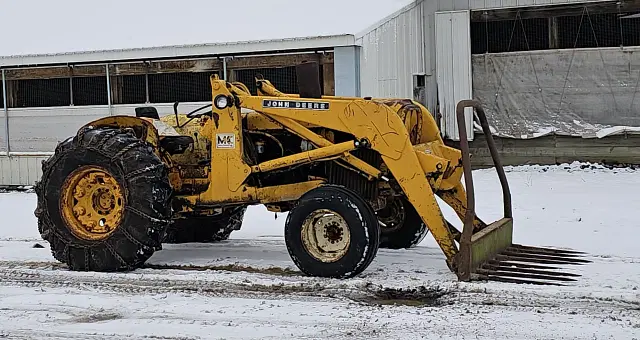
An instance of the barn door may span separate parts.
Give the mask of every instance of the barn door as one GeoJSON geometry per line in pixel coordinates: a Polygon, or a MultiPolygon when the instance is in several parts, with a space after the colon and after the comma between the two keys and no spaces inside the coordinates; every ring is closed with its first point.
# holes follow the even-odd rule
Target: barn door
{"type": "MultiPolygon", "coordinates": [[[[456,105],[460,100],[472,99],[471,48],[470,35],[470,11],[444,11],[435,13],[436,59],[436,70],[439,105],[442,116],[440,124],[442,135],[455,141],[459,140],[458,126],[456,120],[456,105]]],[[[465,110],[467,133],[469,140],[473,140],[473,110],[469,108],[465,110]]]]}

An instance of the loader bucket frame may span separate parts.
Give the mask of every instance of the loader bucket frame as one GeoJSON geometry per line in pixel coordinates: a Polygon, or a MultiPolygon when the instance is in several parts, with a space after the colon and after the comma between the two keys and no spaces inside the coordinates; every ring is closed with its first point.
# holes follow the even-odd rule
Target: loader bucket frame
{"type": "Polygon", "coordinates": [[[457,120],[467,199],[467,208],[463,223],[463,230],[460,239],[460,247],[458,265],[456,273],[460,281],[485,280],[519,283],[554,285],[575,281],[578,274],[556,271],[559,267],[552,267],[547,265],[578,265],[592,262],[578,258],[585,253],[580,252],[550,248],[533,247],[513,244],[513,217],[511,195],[507,178],[488,123],[485,112],[479,102],[474,100],[462,100],[457,104],[456,111],[457,120]],[[475,111],[488,145],[489,151],[501,185],[503,198],[503,218],[474,233],[475,205],[475,198],[469,146],[467,134],[464,111],[466,107],[472,107],[475,111]]]}

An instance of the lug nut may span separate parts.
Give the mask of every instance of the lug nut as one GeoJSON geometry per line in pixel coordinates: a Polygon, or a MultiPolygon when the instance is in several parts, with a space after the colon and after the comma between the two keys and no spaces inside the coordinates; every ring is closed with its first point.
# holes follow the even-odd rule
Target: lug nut
{"type": "Polygon", "coordinates": [[[82,207],[76,207],[74,210],[74,211],[77,217],[78,216],[83,216],[86,212],[86,210],[82,207]]]}

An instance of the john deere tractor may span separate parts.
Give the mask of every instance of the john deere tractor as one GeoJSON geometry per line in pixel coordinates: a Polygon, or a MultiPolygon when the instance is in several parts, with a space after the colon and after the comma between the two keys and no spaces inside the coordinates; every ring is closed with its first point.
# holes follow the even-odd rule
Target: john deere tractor
{"type": "Polygon", "coordinates": [[[232,231],[240,229],[247,206],[261,204],[273,212],[287,212],[283,238],[293,262],[307,275],[340,278],[356,277],[370,265],[380,247],[397,249],[415,247],[429,231],[440,247],[448,265],[461,280],[494,279],[509,281],[565,279],[526,263],[549,259],[562,263],[578,263],[573,252],[512,245],[513,220],[507,182],[483,110],[476,101],[461,101],[457,109],[461,139],[460,148],[447,147],[429,110],[414,100],[321,96],[317,64],[307,63],[298,66],[300,94],[284,94],[263,77],[256,77],[257,95],[252,95],[244,84],[211,77],[212,103],[182,115],[175,104],[174,113],[160,117],[154,107],[138,108],[133,116],[109,116],[81,126],[77,134],[60,143],[51,158],[42,164],[43,175],[36,187],[38,202],[35,212],[42,237],[49,242],[54,257],[74,270],[114,271],[139,269],[165,242],[211,242],[227,239],[232,231]],[[474,107],[487,139],[504,192],[504,218],[490,224],[485,223],[475,215],[472,179],[463,108],[474,107]],[[444,219],[436,195],[453,208],[464,223],[462,232],[444,219]],[[524,264],[511,266],[513,260],[524,264]]]}

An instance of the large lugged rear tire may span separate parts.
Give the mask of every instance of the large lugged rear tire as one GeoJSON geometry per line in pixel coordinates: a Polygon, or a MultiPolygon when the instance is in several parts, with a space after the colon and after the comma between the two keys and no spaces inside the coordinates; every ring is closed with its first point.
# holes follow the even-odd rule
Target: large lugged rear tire
{"type": "Polygon", "coordinates": [[[381,241],[380,248],[387,249],[402,249],[415,247],[425,238],[429,230],[411,203],[405,197],[391,199],[385,209],[378,211],[378,219],[386,226],[381,228],[381,241]]]}
{"type": "Polygon", "coordinates": [[[186,243],[209,243],[222,241],[228,239],[233,231],[240,230],[247,207],[241,206],[239,207],[230,208],[218,215],[212,216],[190,216],[185,218],[175,219],[172,224],[168,229],[163,243],[175,244],[186,243]]]}
{"type": "Polygon", "coordinates": [[[380,238],[380,228],[374,212],[370,205],[355,193],[343,187],[334,185],[325,185],[310,191],[301,197],[289,213],[285,225],[285,242],[292,260],[303,273],[312,276],[338,278],[349,278],[360,274],[370,265],[377,253],[380,238]]]}
{"type": "Polygon", "coordinates": [[[161,242],[171,221],[171,209],[170,202],[172,194],[166,166],[154,152],[154,147],[137,138],[131,129],[99,127],[83,129],[78,135],[59,144],[51,158],[43,162],[41,180],[34,186],[38,199],[35,214],[38,220],[38,228],[43,239],[49,242],[53,256],[59,261],[67,264],[71,270],[84,271],[103,271],[107,272],[131,270],[140,267],[157,250],[162,248],[161,242]]]}

